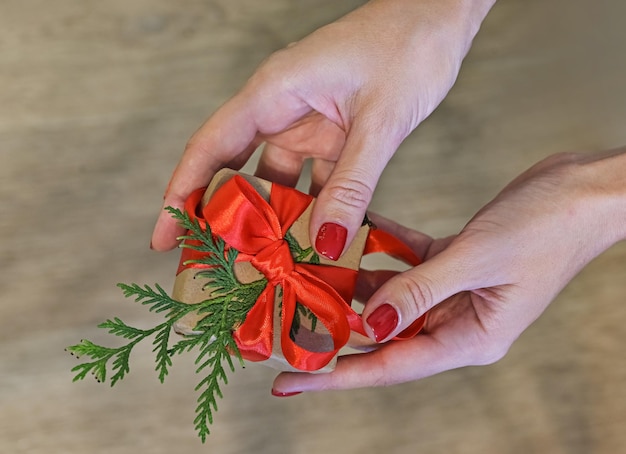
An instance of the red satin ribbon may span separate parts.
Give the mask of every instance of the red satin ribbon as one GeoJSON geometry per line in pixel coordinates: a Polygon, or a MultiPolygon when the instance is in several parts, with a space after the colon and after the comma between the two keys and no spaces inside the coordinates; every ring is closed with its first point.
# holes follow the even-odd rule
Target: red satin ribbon
{"type": "MultiPolygon", "coordinates": [[[[411,266],[418,266],[421,262],[420,258],[403,242],[388,232],[375,228],[369,231],[363,255],[374,253],[384,253],[411,266]]],[[[395,340],[405,340],[414,337],[417,333],[421,331],[425,323],[427,314],[424,314],[401,332],[394,337],[395,340]]]]}
{"type": "MultiPolygon", "coordinates": [[[[350,306],[358,271],[341,267],[294,263],[290,250],[283,236],[295,221],[305,210],[314,198],[298,191],[276,184],[272,185],[268,204],[242,176],[237,175],[217,189],[205,207],[200,207],[204,189],[200,189],[191,194],[185,205],[185,209],[192,219],[197,219],[203,227],[210,226],[213,234],[223,239],[227,245],[239,251],[238,259],[248,261],[268,279],[268,284],[247,315],[243,324],[236,329],[233,335],[243,357],[252,361],[266,360],[272,355],[275,292],[278,284],[282,289],[281,347],[286,360],[295,368],[305,371],[313,371],[324,367],[348,341],[351,330],[364,334],[361,318],[350,306]],[[296,301],[310,310],[325,327],[333,341],[333,347],[331,351],[315,352],[304,349],[294,342],[289,335],[296,309],[296,301]]],[[[384,252],[412,265],[419,264],[419,259],[406,245],[382,230],[372,230],[366,245],[365,253],[384,252]]],[[[184,247],[178,272],[189,267],[185,262],[202,257],[205,253],[184,247]]],[[[398,338],[412,337],[421,329],[423,322],[421,318],[398,338]]],[[[204,265],[192,264],[197,268],[204,265]]]]}

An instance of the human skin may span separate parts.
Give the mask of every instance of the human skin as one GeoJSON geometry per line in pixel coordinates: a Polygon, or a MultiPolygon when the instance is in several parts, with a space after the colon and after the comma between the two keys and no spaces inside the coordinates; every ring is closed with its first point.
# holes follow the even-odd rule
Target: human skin
{"type": "Polygon", "coordinates": [[[282,373],[275,380],[273,394],[281,396],[306,391],[388,385],[414,380],[463,366],[490,364],[502,358],[516,339],[546,308],[572,278],[593,259],[617,242],[626,238],[626,148],[593,154],[557,154],[537,164],[510,183],[497,197],[474,216],[458,235],[437,240],[387,220],[372,216],[377,224],[401,238],[425,259],[423,264],[393,277],[384,271],[362,273],[358,289],[361,297],[367,302],[362,316],[366,320],[380,307],[392,308],[398,323],[387,332],[375,334],[367,323],[365,327],[371,337],[384,341],[393,337],[417,318],[428,311],[424,332],[411,340],[387,342],[374,352],[341,357],[334,372],[326,374],[282,373]]]}
{"type": "MultiPolygon", "coordinates": [[[[296,185],[305,159],[313,159],[311,193],[317,196],[310,223],[310,236],[319,253],[335,260],[352,240],[363,218],[381,173],[401,142],[438,106],[456,80],[462,62],[481,23],[495,0],[373,0],[337,21],[319,29],[303,39],[271,55],[258,69],[241,90],[212,115],[190,139],[165,193],[163,206],[182,208],[186,198],[193,190],[206,185],[221,167],[240,168],[260,144],[265,143],[256,174],[271,181],[291,186],[296,185]]],[[[176,237],[183,233],[168,213],[162,209],[152,236],[151,248],[162,251],[177,246],[176,237]]]]}
{"type": "MultiPolygon", "coordinates": [[[[257,171],[258,176],[289,186],[297,183],[305,159],[313,159],[311,192],[319,196],[311,218],[310,237],[315,240],[323,226],[333,225],[346,230],[344,235],[331,236],[335,246],[320,252],[334,259],[351,240],[370,201],[381,172],[402,141],[436,108],[453,84],[472,41],[494,0],[375,0],[269,57],[236,95],[210,117],[190,139],[164,197],[164,205],[180,208],[193,189],[206,185],[216,171],[223,167],[240,168],[260,144],[265,143],[257,171]]],[[[273,392],[278,395],[325,389],[339,389],[392,384],[417,379],[461,366],[493,363],[504,355],[512,343],[540,314],[577,272],[604,250],[626,237],[625,157],[623,149],[594,155],[560,154],[538,164],[511,183],[456,236],[437,240],[377,217],[376,222],[412,246],[425,263],[395,277],[389,272],[362,273],[358,291],[367,302],[363,314],[365,329],[372,338],[383,343],[428,310],[428,317],[424,332],[410,341],[388,342],[374,352],[340,358],[336,370],[329,374],[282,373],[277,377],[273,392]]],[[[180,231],[166,212],[161,212],[150,244],[156,251],[175,248],[180,231]]]]}

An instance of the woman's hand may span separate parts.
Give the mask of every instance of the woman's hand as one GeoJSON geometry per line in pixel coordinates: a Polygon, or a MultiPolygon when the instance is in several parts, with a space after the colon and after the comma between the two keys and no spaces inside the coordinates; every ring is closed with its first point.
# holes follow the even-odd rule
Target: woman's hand
{"type": "Polygon", "coordinates": [[[411,340],[390,342],[373,352],[340,358],[336,370],[329,374],[282,373],[275,381],[274,390],[279,394],[305,391],[385,385],[413,380],[458,367],[493,363],[502,357],[514,341],[545,309],[570,280],[589,262],[616,242],[626,238],[626,149],[595,155],[560,154],[544,160],[517,178],[474,217],[458,235],[438,241],[385,220],[374,219],[380,226],[401,238],[425,259],[424,263],[408,271],[390,278],[389,272],[364,272],[359,289],[365,297],[370,296],[363,313],[366,330],[374,340],[383,341],[391,338],[424,313],[429,312],[424,332],[411,340]]]}
{"type": "MultiPolygon", "coordinates": [[[[174,173],[164,199],[164,206],[182,207],[186,198],[194,189],[207,185],[216,171],[223,167],[240,168],[262,142],[266,144],[257,169],[257,175],[282,184],[293,185],[297,182],[305,159],[313,158],[311,190],[318,198],[311,218],[310,233],[318,252],[332,259],[337,259],[360,225],[381,173],[403,139],[436,108],[454,83],[462,61],[481,22],[495,0],[373,0],[350,14],[274,54],[261,66],[239,93],[222,106],[192,137],[174,173]]],[[[162,210],[152,237],[152,248],[165,251],[177,245],[176,237],[182,233],[168,213],[162,210]]]]}

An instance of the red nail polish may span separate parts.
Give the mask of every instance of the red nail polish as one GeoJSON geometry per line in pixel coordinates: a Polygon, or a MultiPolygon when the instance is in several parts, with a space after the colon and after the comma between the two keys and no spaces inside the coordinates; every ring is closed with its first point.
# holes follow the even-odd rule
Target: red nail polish
{"type": "Polygon", "coordinates": [[[394,307],[388,304],[383,304],[377,308],[367,317],[366,322],[371,328],[377,342],[386,339],[397,326],[399,321],[398,313],[394,307]]]}
{"type": "Polygon", "coordinates": [[[325,257],[334,261],[338,260],[344,248],[347,236],[347,229],[340,225],[333,223],[324,223],[319,230],[316,239],[315,247],[318,252],[325,257]]]}
{"type": "Polygon", "coordinates": [[[301,394],[301,392],[282,392],[276,391],[273,389],[272,388],[271,393],[272,395],[276,397],[288,397],[296,395],[301,394]]]}

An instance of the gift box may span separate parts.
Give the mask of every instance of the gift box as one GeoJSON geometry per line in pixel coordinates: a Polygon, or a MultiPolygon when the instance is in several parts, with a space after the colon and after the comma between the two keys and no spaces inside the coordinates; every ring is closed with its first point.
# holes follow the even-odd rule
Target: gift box
{"type": "MultiPolygon", "coordinates": [[[[199,190],[188,199],[185,209],[200,225],[209,226],[213,236],[223,239],[227,250],[234,248],[239,254],[233,270],[238,281],[244,284],[266,280],[266,286],[240,326],[233,326],[233,336],[244,359],[258,362],[279,370],[292,371],[327,372],[334,368],[337,354],[344,346],[365,349],[373,343],[364,333],[360,318],[351,307],[352,296],[360,263],[367,242],[370,226],[366,223],[360,228],[350,246],[336,262],[315,254],[307,234],[314,198],[296,190],[227,169],[217,173],[206,190],[199,190]]],[[[172,295],[175,300],[190,304],[197,304],[212,297],[216,288],[203,272],[210,267],[197,262],[204,255],[193,248],[193,244],[182,243],[183,251],[172,295]]],[[[202,313],[194,312],[184,317],[173,326],[177,333],[185,335],[198,333],[197,324],[204,318],[202,313]]]]}

